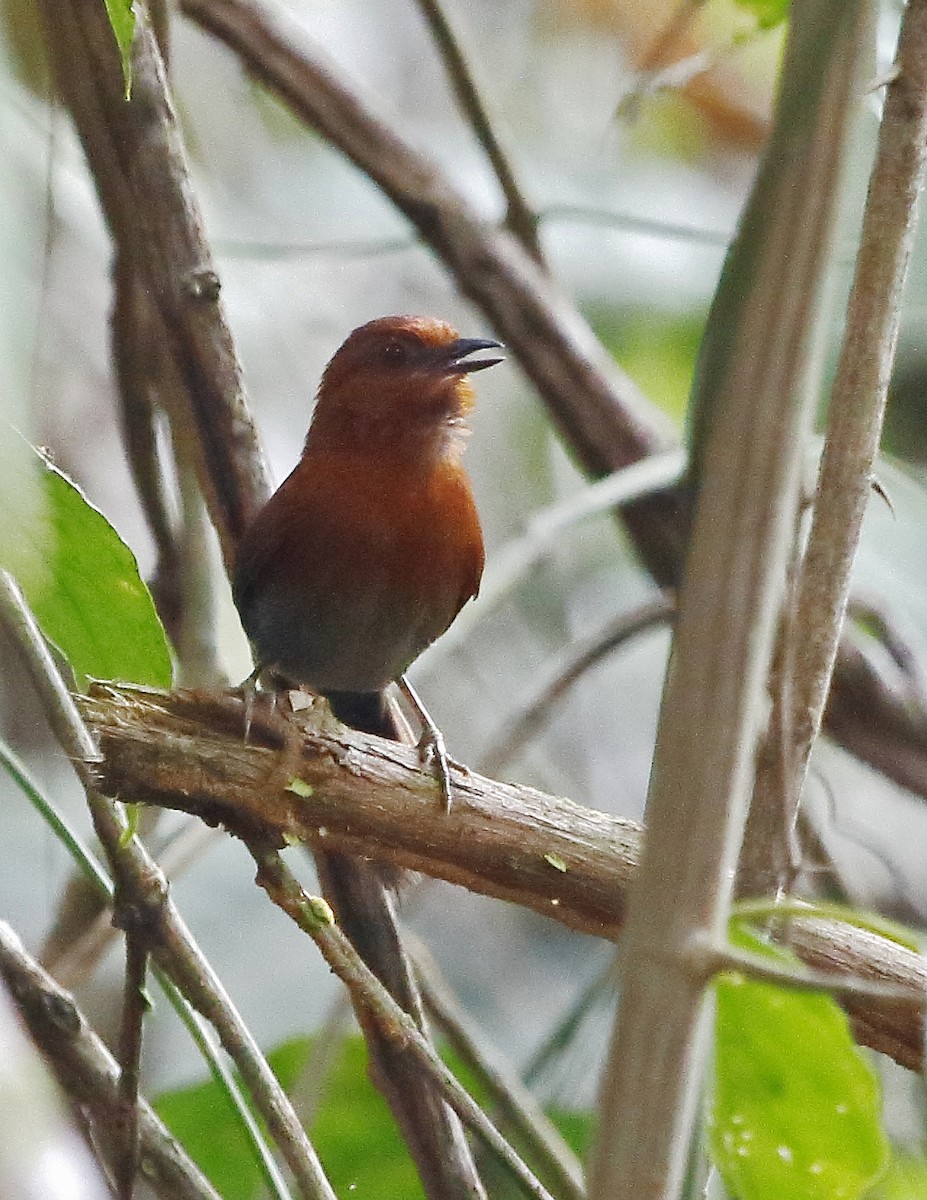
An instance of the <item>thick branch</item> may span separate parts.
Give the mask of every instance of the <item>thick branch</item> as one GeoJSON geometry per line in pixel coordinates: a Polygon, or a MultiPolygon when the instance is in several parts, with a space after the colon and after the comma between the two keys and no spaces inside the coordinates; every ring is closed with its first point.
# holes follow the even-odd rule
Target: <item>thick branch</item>
{"type": "Polygon", "coordinates": [[[624,917],[624,894],[640,840],[637,826],[527,788],[492,782],[474,774],[454,772],[454,807],[448,817],[441,812],[432,775],[419,771],[417,749],[357,733],[315,713],[300,714],[305,740],[300,759],[274,745],[277,727],[272,725],[267,745],[254,744],[262,729],[256,720],[249,745],[244,742],[242,704],[236,697],[98,687],[79,702],[86,720],[100,737],[105,758],[100,783],[109,794],[190,812],[236,831],[258,828],[307,841],[317,847],[369,856],[535,908],[587,932],[614,937],[624,917]],[[295,791],[287,787],[296,774],[302,782],[295,791]]]}
{"type": "MultiPolygon", "coordinates": [[[[347,730],[314,713],[304,717],[302,754],[292,762],[277,749],[243,741],[241,703],[236,697],[100,687],[78,704],[105,751],[99,770],[101,785],[127,801],[150,802],[194,814],[237,831],[289,836],[404,866],[537,910],[571,927],[615,939],[622,929],[627,893],[640,859],[641,826],[530,789],[495,782],[476,775],[455,774],[455,808],[447,816],[436,802],[433,777],[421,771],[413,750],[347,730]],[[295,774],[313,790],[307,797],[285,789],[295,774]]],[[[810,967],[909,987],[927,995],[927,970],[916,953],[874,934],[833,921],[790,920],[789,941],[810,967]]],[[[917,1071],[923,1059],[924,1003],[840,995],[861,1041],[917,1071]]]]}

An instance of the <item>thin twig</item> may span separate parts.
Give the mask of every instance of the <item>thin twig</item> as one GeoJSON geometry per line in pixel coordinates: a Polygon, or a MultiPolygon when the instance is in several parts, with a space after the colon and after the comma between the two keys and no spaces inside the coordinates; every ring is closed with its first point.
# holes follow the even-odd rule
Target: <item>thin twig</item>
{"type": "Polygon", "coordinates": [[[526,201],[508,154],[502,145],[481,95],[462,47],[439,0],[416,0],[431,30],[461,108],[491,163],[506,200],[507,207],[505,224],[540,266],[544,266],[543,254],[538,237],[538,217],[526,201]]]}
{"type": "Polygon", "coordinates": [[[719,947],[707,945],[692,951],[694,960],[707,977],[723,972],[735,972],[753,981],[771,984],[791,991],[824,993],[836,998],[851,996],[855,1001],[917,1003],[924,999],[921,988],[869,979],[863,977],[817,970],[796,968],[732,946],[719,947]]]}
{"type": "MultiPolygon", "coordinates": [[[[119,1110],[118,1128],[120,1149],[114,1172],[119,1200],[132,1200],[139,1160],[140,1082],[143,1022],[149,1008],[145,991],[148,957],[143,939],[133,931],[127,929],[125,941],[125,967],[118,1053],[120,1070],[118,1090],[119,1110]]],[[[115,911],[126,911],[126,902],[117,895],[115,903],[115,911]]]]}
{"type": "Polygon", "coordinates": [[[918,200],[927,176],[927,2],[910,0],[903,17],[896,58],[897,69],[887,87],[878,147],[865,208],[855,278],[848,305],[845,337],[834,381],[811,530],[801,576],[796,622],[802,646],[795,683],[795,712],[803,733],[798,774],[803,781],[811,748],[822,719],[848,597],[853,564],[868,501],[901,317],[901,302],[915,236],[918,200]]]}
{"type": "MultiPolygon", "coordinates": [[[[86,1106],[94,1116],[94,1129],[98,1130],[112,1162],[118,1160],[119,1140],[112,1133],[118,1129],[121,1103],[119,1093],[119,1067],[101,1039],[92,1031],[71,998],[26,952],[17,937],[6,923],[0,921],[0,972],[14,997],[36,1043],[40,1046],[65,1090],[77,1104],[86,1106]]],[[[145,1102],[139,1104],[140,1161],[142,1174],[157,1195],[176,1200],[219,1200],[217,1193],[145,1102]]]]}
{"type": "Polygon", "coordinates": [[[586,520],[606,511],[618,511],[660,493],[670,493],[681,480],[686,466],[686,454],[680,449],[655,454],[614,472],[588,485],[575,494],[551,504],[531,517],[524,532],[503,545],[490,556],[481,584],[478,602],[464,608],[450,628],[429,651],[429,669],[435,670],[446,656],[465,644],[476,625],[497,609],[528,576],[532,569],[559,544],[561,538],[586,520]]]}
{"type": "Polygon", "coordinates": [[[568,646],[545,670],[542,681],[535,685],[530,696],[515,714],[509,717],[489,747],[484,750],[480,758],[480,769],[494,776],[520,752],[539,731],[554,705],[589,671],[609,655],[642,633],[669,623],[675,613],[675,604],[669,597],[663,597],[643,604],[612,620],[605,628],[568,646]]]}
{"type": "Polygon", "coordinates": [[[247,834],[244,839],[258,866],[258,882],[267,892],[269,897],[314,941],[333,971],[368,1010],[386,1037],[400,1043],[415,1056],[427,1077],[434,1083],[465,1125],[486,1145],[527,1195],[539,1200],[554,1200],[440,1059],[413,1019],[397,1004],[337,926],[325,902],[308,896],[283,862],[273,844],[247,834]]]}
{"type": "Polygon", "coordinates": [[[487,1047],[441,972],[439,966],[424,943],[410,937],[408,942],[427,1008],[469,1069],[474,1071],[500,1111],[504,1120],[514,1128],[519,1143],[528,1147],[540,1165],[539,1174],[551,1178],[553,1191],[564,1200],[585,1200],[586,1193],[581,1164],[535,1098],[511,1067],[487,1047]]]}
{"type": "Polygon", "coordinates": [[[101,756],[61,678],[18,589],[4,572],[0,572],[0,619],[13,636],[54,731],[84,785],[95,829],[102,843],[114,878],[127,896],[131,896],[136,928],[146,930],[152,955],[188,1001],[215,1027],[223,1046],[237,1066],[295,1178],[304,1200],[334,1200],[334,1196],[311,1144],[277,1080],[219,980],[197,946],[167,894],[167,882],[136,837],[123,844],[124,825],[111,801],[99,794],[94,769],[101,756]]]}

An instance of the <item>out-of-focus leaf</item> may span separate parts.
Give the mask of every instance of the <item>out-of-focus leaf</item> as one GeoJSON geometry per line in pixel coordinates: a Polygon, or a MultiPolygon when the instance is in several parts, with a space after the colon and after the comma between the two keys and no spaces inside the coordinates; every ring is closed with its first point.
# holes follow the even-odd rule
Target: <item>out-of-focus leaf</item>
{"type": "Polygon", "coordinates": [[[789,8],[789,0],[735,0],[738,6],[752,13],[761,29],[770,29],[787,19],[789,8]]]}
{"type": "Polygon", "coordinates": [[[332,1075],[311,1134],[335,1191],[340,1196],[374,1197],[378,1200],[419,1200],[423,1194],[414,1166],[397,1132],[387,1105],[368,1080],[366,1047],[361,1037],[346,1038],[343,1055],[332,1075]]]}
{"type": "MultiPolygon", "coordinates": [[[[880,1097],[875,1075],[852,1040],[845,1014],[831,998],[823,994],[793,991],[726,972],[716,983],[716,1060],[711,1135],[712,1154],[729,1191],[740,1200],[849,1200],[861,1196],[885,1168],[889,1148],[880,1124],[880,1097]]],[[[736,945],[790,966],[793,958],[741,929],[733,929],[732,938],[736,945]]]]}
{"type": "Polygon", "coordinates": [[[588,1112],[584,1112],[560,1110],[552,1110],[548,1114],[567,1143],[576,1154],[582,1158],[590,1148],[594,1127],[594,1122],[592,1114],[588,1112]]]}
{"type": "Polygon", "coordinates": [[[616,313],[601,310],[592,314],[592,320],[597,333],[609,351],[645,394],[676,420],[682,428],[704,322],[702,315],[674,315],[654,312],[616,313]]]}
{"type": "Polygon", "coordinates": [[[16,578],[45,635],[62,651],[77,675],[166,687],[172,682],[172,664],[166,638],[149,592],[139,574],[135,557],[100,511],[91,504],[75,484],[43,457],[24,444],[3,456],[4,473],[0,481],[0,566],[16,578]]]}

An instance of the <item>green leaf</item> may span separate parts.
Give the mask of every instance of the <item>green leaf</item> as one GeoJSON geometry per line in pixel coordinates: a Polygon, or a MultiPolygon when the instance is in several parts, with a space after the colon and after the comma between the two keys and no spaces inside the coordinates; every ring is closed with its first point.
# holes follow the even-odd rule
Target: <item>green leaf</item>
{"type": "Polygon", "coordinates": [[[133,0],[105,0],[107,13],[119,50],[125,88],[125,99],[129,99],[131,92],[131,53],[135,29],[135,16],[133,10],[133,0]]]}
{"type": "Polygon", "coordinates": [[[341,1058],[333,1073],[310,1135],[324,1163],[335,1193],[339,1196],[368,1196],[383,1200],[420,1200],[424,1195],[411,1159],[397,1131],[386,1103],[370,1082],[367,1073],[367,1052],[362,1037],[347,1038],[341,1058]]]}
{"type": "Polygon", "coordinates": [[[872,1190],[866,1195],[866,1200],[925,1200],[927,1196],[927,1161],[902,1151],[896,1150],[888,1169],[872,1190]]]}
{"type": "MultiPolygon", "coordinates": [[[[400,1138],[386,1104],[368,1079],[366,1049],[361,1037],[346,1038],[338,1060],[327,1081],[322,1101],[310,1134],[337,1196],[375,1196],[379,1200],[422,1200],[423,1195],[414,1166],[400,1138]]],[[[216,1084],[211,1081],[164,1094],[155,1101],[156,1110],[226,1200],[253,1200],[260,1183],[259,1171],[241,1137],[235,1120],[216,1084]]],[[[290,1092],[309,1055],[312,1039],[295,1039],[270,1052],[268,1059],[283,1087],[290,1092]]]]}
{"type": "Polygon", "coordinates": [[[649,310],[631,312],[595,307],[589,313],[597,334],[625,372],[681,426],[684,420],[696,358],[704,326],[704,314],[670,315],[649,310]]]}
{"type": "Polygon", "coordinates": [[[100,511],[91,504],[76,485],[42,456],[10,433],[0,464],[0,566],[16,578],[45,635],[61,650],[77,675],[166,687],[172,682],[172,666],[167,641],[149,592],[139,574],[135,557],[100,511]]]}
{"type": "MultiPolygon", "coordinates": [[[[888,1145],[880,1123],[880,1098],[875,1075],[853,1042],[845,1014],[831,998],[819,993],[799,992],[749,980],[741,975],[726,972],[715,982],[716,1010],[715,1082],[710,1137],[713,1157],[731,1194],[742,1200],[855,1200],[886,1167],[888,1145]]],[[[732,929],[732,941],[740,947],[801,969],[789,954],[742,930],[732,929]]]]}

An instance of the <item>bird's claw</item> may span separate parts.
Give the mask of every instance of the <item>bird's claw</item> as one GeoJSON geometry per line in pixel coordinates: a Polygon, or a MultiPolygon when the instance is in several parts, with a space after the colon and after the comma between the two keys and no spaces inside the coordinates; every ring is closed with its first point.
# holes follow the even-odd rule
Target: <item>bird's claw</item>
{"type": "Polygon", "coordinates": [[[417,745],[420,763],[423,767],[432,771],[441,791],[443,808],[446,813],[450,812],[452,805],[452,789],[449,760],[443,735],[437,727],[425,727],[417,745]]]}

